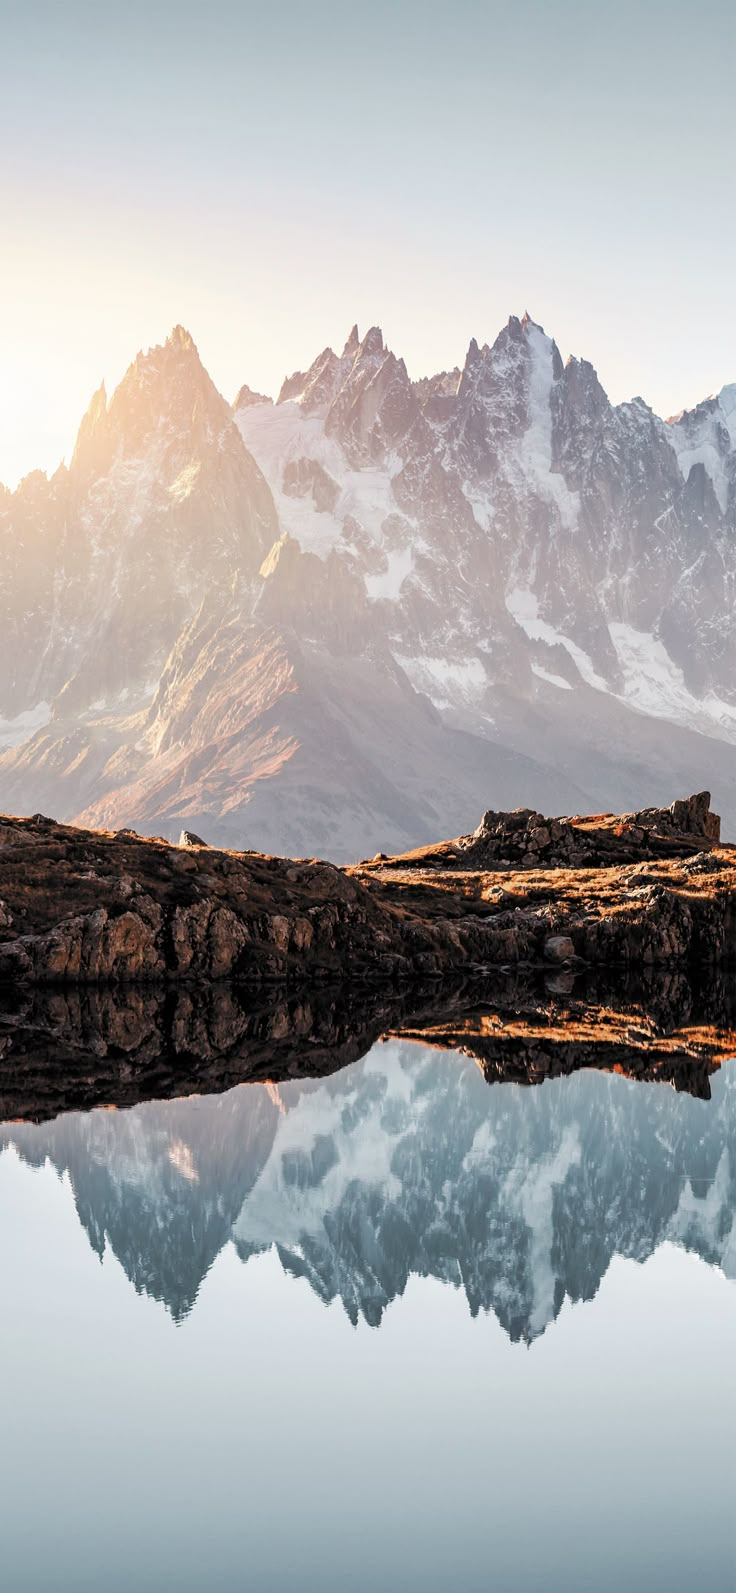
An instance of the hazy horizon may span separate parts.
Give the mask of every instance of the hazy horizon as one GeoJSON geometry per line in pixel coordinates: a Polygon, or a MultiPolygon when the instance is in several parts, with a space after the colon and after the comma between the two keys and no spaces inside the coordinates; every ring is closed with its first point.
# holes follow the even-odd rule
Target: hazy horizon
{"type": "Polygon", "coordinates": [[[138,350],[159,343],[177,321],[189,327],[212,378],[229,399],[243,382],[273,395],[289,371],[308,364],[326,343],[340,343],[352,323],[379,325],[415,377],[462,362],[471,336],[491,342],[510,314],[531,313],[568,353],[591,359],[614,402],[639,394],[661,415],[676,413],[736,378],[736,340],[729,324],[736,223],[722,196],[735,138],[729,90],[736,18],[722,0],[706,0],[697,17],[708,71],[694,54],[689,12],[680,2],[593,8],[572,0],[551,9],[534,0],[517,5],[374,4],[370,14],[329,3],[272,6],[188,3],[101,9],[79,0],[64,6],[1,0],[6,160],[1,183],[5,233],[0,329],[6,358],[0,410],[0,480],[11,487],[32,468],[53,471],[72,446],[81,415],[102,378],[112,389],[138,350]]]}

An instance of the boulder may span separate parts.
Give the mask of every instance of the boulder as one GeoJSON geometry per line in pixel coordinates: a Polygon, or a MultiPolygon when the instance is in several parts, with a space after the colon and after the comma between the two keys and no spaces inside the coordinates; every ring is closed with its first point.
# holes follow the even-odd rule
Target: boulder
{"type": "Polygon", "coordinates": [[[544,944],[544,955],[546,960],[558,964],[568,961],[576,954],[573,942],[569,936],[562,934],[548,936],[544,944]]]}

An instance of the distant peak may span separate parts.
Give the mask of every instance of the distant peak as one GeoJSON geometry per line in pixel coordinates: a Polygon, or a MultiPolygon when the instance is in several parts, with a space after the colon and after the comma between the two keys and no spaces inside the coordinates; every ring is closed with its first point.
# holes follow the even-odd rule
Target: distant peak
{"type": "Polygon", "coordinates": [[[538,331],[544,335],[544,330],[543,326],[532,318],[527,310],[525,310],[520,323],[524,331],[534,330],[538,331]]]}
{"type": "Polygon", "coordinates": [[[95,391],[88,407],[87,416],[96,419],[107,410],[107,398],[106,387],[104,379],[95,391]]]}
{"type": "Polygon", "coordinates": [[[176,324],[167,338],[167,346],[187,352],[192,352],[197,353],[196,345],[191,335],[181,324],[176,324]]]}
{"type": "Polygon", "coordinates": [[[106,387],[103,381],[94,393],[80,424],[72,460],[72,468],[82,466],[91,459],[107,418],[108,410],[106,387]]]}
{"type": "Polygon", "coordinates": [[[360,346],[360,339],[357,322],[352,328],[343,349],[342,358],[354,358],[357,353],[360,346]]]}
{"type": "Polygon", "coordinates": [[[269,396],[253,390],[246,384],[242,384],[232,406],[233,412],[263,404],[273,404],[273,399],[269,396]]]}
{"type": "Polygon", "coordinates": [[[385,353],[385,349],[383,335],[379,326],[372,326],[366,334],[360,345],[361,352],[370,355],[385,353]]]}

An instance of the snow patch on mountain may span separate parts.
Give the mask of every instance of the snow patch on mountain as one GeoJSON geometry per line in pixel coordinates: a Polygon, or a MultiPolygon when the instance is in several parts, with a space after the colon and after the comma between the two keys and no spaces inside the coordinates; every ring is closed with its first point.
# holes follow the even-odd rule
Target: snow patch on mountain
{"type": "Polygon", "coordinates": [[[526,328],[527,341],[530,357],[530,370],[528,386],[528,403],[529,425],[522,438],[520,454],[522,469],[532,487],[543,498],[557,508],[563,526],[568,530],[574,529],[579,515],[579,495],[568,488],[562,473],[552,472],[552,424],[551,397],[554,380],[554,344],[541,327],[529,321],[526,328]]]}
{"type": "Polygon", "coordinates": [[[588,654],[567,636],[557,630],[549,623],[539,618],[537,597],[531,590],[517,587],[506,594],[506,607],[530,639],[563,646],[573,660],[584,682],[598,690],[609,692],[608,682],[596,671],[588,654]]]}
{"type": "Polygon", "coordinates": [[[611,623],[608,628],[621,668],[624,680],[622,699],[630,706],[645,714],[682,724],[728,741],[736,741],[736,706],[728,703],[711,692],[700,699],[693,696],[686,684],[682,670],[673,662],[660,639],[623,623],[611,623]]]}
{"type": "MultiPolygon", "coordinates": [[[[610,622],[608,629],[623,677],[623,692],[613,693],[609,684],[595,669],[588,654],[568,637],[547,622],[539,618],[538,599],[529,589],[516,588],[506,595],[508,610],[530,639],[564,647],[575,663],[584,682],[597,690],[608,694],[640,713],[669,721],[730,742],[736,741],[736,707],[711,691],[698,698],[688,688],[682,670],[670,657],[662,641],[651,633],[639,631],[627,623],[610,622]]],[[[571,683],[533,663],[534,674],[563,689],[569,689],[571,683]]]]}
{"type": "Polygon", "coordinates": [[[396,602],[400,599],[403,583],[411,573],[413,566],[413,554],[411,548],[393,549],[386,554],[386,572],[365,576],[365,584],[368,595],[371,600],[381,599],[396,602]]]}
{"type": "MultiPolygon", "coordinates": [[[[383,544],[383,527],[387,518],[398,511],[392,488],[392,478],[402,466],[398,458],[389,458],[383,468],[351,469],[338,440],[325,433],[326,406],[306,414],[297,401],[290,400],[277,404],[255,404],[237,412],[234,418],[246,445],[268,481],[281,525],[305,550],[323,559],[336,548],[348,551],[351,539],[344,522],[354,521],[381,548],[383,544]],[[283,492],[285,464],[300,459],[316,461],[334,481],[339,494],[333,510],[318,510],[310,497],[295,497],[283,492]]],[[[392,595],[379,589],[370,596],[392,595]]]]}
{"type": "Polygon", "coordinates": [[[0,717],[0,746],[5,748],[20,745],[27,739],[49,724],[51,717],[51,706],[47,701],[41,701],[34,708],[21,712],[13,718],[4,719],[0,717]]]}
{"type": "Polygon", "coordinates": [[[573,689],[572,683],[564,678],[549,671],[533,661],[531,667],[533,673],[539,678],[560,689],[569,690],[573,689]]]}
{"type": "Polygon", "coordinates": [[[462,705],[476,705],[488,687],[488,676],[482,660],[472,657],[464,659],[452,659],[448,657],[412,656],[396,653],[395,657],[416,691],[425,693],[439,709],[462,705]]]}

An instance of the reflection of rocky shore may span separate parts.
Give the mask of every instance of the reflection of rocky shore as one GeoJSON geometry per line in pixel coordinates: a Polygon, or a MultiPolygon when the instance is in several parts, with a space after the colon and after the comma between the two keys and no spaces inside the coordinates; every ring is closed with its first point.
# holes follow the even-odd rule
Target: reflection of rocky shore
{"type": "Polygon", "coordinates": [[[473,1060],[393,1038],[338,1073],[172,1101],[154,1101],[125,1110],[69,1113],[41,1126],[21,1122],[0,1128],[0,1150],[11,1145],[29,1165],[51,1164],[69,1179],[78,1217],[96,1254],[112,1250],[136,1290],[162,1302],[177,1320],[192,1308],[205,1275],[224,1246],[233,1243],[242,1261],[274,1249],[286,1274],[305,1280],[321,1301],[339,1301],[351,1319],[377,1324],[413,1275],[432,1277],[464,1293],[471,1311],[491,1310],[513,1339],[538,1337],[559,1313],[564,1299],[592,1299],[615,1254],[646,1260],[664,1239],[684,1247],[736,1278],[736,1070],[726,1066],[714,1080],[711,1102],[607,1073],[584,1071],[537,1089],[489,1089],[473,1060]]]}
{"type": "Polygon", "coordinates": [[[519,972],[474,983],[414,988],[408,992],[338,989],[260,998],[222,982],[178,990],[134,987],[5,993],[0,1011],[0,1119],[43,1120],[65,1111],[224,1091],[241,1082],[324,1077],[362,1057],[379,1038],[390,1034],[473,1056],[487,1080],[529,1083],[591,1067],[615,1069],[636,1078],[668,1081],[681,1090],[708,1097],[710,1075],[724,1057],[736,1053],[736,1000],[729,975],[712,970],[698,982],[680,972],[643,976],[550,974],[545,978],[519,972]]]}

